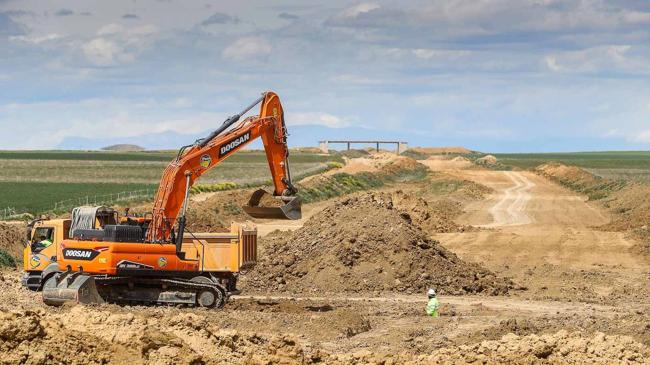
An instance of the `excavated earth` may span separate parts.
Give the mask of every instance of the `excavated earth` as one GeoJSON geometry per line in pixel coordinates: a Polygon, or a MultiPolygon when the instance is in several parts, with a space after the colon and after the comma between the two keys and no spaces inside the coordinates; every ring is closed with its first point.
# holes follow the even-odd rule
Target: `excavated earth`
{"type": "MultiPolygon", "coordinates": [[[[260,240],[259,266],[241,277],[242,296],[234,296],[222,310],[173,307],[123,307],[114,305],[46,307],[38,294],[20,287],[21,270],[0,268],[0,364],[508,364],[650,364],[650,273],[647,259],[635,253],[622,225],[608,230],[601,228],[627,212],[643,211],[644,194],[613,195],[612,208],[622,212],[612,214],[578,194],[533,173],[485,170],[451,160],[420,161],[434,170],[425,181],[394,184],[369,193],[362,193],[305,206],[306,219],[292,222],[295,232],[275,232],[260,240]],[[442,305],[439,319],[424,316],[425,291],[430,285],[438,288],[442,305]]],[[[245,203],[250,191],[238,190],[194,197],[195,231],[226,229],[231,220],[247,219],[237,207],[245,203]]],[[[20,257],[25,225],[0,225],[0,248],[20,257]]],[[[574,181],[588,177],[575,170],[566,170],[574,181]]]]}
{"type": "Polygon", "coordinates": [[[25,224],[19,223],[0,223],[0,249],[6,252],[16,259],[18,260],[22,260],[23,243],[25,240],[25,224]]]}
{"type": "Polygon", "coordinates": [[[483,293],[492,295],[505,294],[514,284],[506,279],[496,277],[493,273],[476,264],[464,262],[437,242],[428,238],[419,225],[446,230],[431,213],[425,201],[413,198],[401,192],[393,193],[365,193],[341,199],[310,218],[302,227],[289,235],[279,234],[268,236],[260,246],[264,247],[259,264],[246,278],[242,285],[259,290],[272,290],[298,293],[313,292],[326,293],[349,292],[391,292],[408,293],[421,292],[429,287],[436,287],[443,294],[483,293]]]}

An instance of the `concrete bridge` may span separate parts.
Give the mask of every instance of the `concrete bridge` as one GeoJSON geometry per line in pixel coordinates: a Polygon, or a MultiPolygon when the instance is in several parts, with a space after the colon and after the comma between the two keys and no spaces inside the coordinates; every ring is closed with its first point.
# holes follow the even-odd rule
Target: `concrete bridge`
{"type": "Polygon", "coordinates": [[[395,153],[400,154],[408,149],[408,143],[403,141],[392,141],[370,140],[325,140],[323,141],[319,141],[319,146],[320,150],[324,153],[328,153],[330,144],[342,144],[347,145],[347,150],[350,150],[353,144],[368,144],[375,145],[378,152],[380,149],[380,145],[384,144],[395,145],[395,153]]]}

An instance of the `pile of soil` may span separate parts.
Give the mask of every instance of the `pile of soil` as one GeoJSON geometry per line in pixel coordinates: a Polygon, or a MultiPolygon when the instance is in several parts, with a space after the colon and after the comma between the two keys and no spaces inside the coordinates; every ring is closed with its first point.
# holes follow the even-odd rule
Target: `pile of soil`
{"type": "Polygon", "coordinates": [[[412,223],[418,226],[425,234],[454,232],[463,231],[465,228],[459,225],[454,222],[454,218],[462,213],[461,203],[443,199],[434,201],[430,203],[419,197],[406,193],[400,189],[395,191],[377,193],[373,194],[378,200],[387,202],[397,209],[408,213],[411,218],[412,223]]]}
{"type": "Polygon", "coordinates": [[[76,306],[68,311],[54,313],[41,310],[0,312],[0,350],[3,354],[0,364],[94,364],[117,363],[144,364],[231,364],[312,363],[312,357],[307,355],[294,338],[282,335],[270,336],[254,333],[244,333],[218,328],[204,317],[191,313],[179,313],[170,317],[116,312],[81,306],[76,306]]]}
{"type": "Polygon", "coordinates": [[[426,221],[428,212],[421,206],[412,207],[408,210],[400,208],[400,204],[408,204],[410,198],[401,199],[385,194],[365,193],[339,200],[313,216],[299,229],[287,235],[278,233],[267,236],[261,243],[260,261],[254,271],[244,277],[241,285],[244,290],[333,293],[340,292],[385,292],[416,293],[434,287],[444,294],[483,293],[493,295],[505,294],[514,286],[510,280],[501,278],[477,264],[464,262],[451,252],[440,246],[438,242],[430,239],[418,226],[418,221],[426,221]]]}
{"type": "Polygon", "coordinates": [[[390,175],[394,175],[398,174],[403,171],[412,171],[427,170],[427,168],[416,160],[412,158],[404,156],[397,156],[396,158],[392,158],[392,155],[389,155],[391,158],[390,162],[382,166],[379,171],[384,174],[390,175]]]}
{"type": "Polygon", "coordinates": [[[10,255],[17,261],[22,261],[23,242],[25,241],[25,232],[26,228],[24,224],[6,223],[0,223],[0,249],[6,252],[10,255]]]}
{"type": "Polygon", "coordinates": [[[539,173],[554,180],[566,183],[570,183],[577,186],[590,186],[599,183],[600,179],[596,176],[578,167],[566,165],[554,162],[550,162],[539,166],[534,170],[539,173]]]}
{"type": "Polygon", "coordinates": [[[439,349],[426,359],[426,363],[446,363],[531,364],[605,364],[615,363],[638,364],[646,364],[650,357],[648,348],[626,336],[608,336],[602,333],[596,333],[590,336],[580,332],[570,333],[564,330],[551,335],[532,335],[521,337],[514,334],[509,334],[496,341],[485,341],[473,345],[439,349]]]}
{"type": "Polygon", "coordinates": [[[479,158],[476,161],[477,164],[484,165],[495,165],[498,163],[498,159],[495,156],[491,155],[486,155],[486,156],[479,158]]]}
{"type": "Polygon", "coordinates": [[[612,222],[603,228],[618,231],[625,231],[633,229],[638,229],[648,231],[648,226],[650,223],[650,185],[643,183],[633,183],[626,186],[622,189],[613,193],[604,200],[604,205],[617,215],[612,222]]]}
{"type": "Polygon", "coordinates": [[[458,147],[416,147],[409,149],[417,152],[431,155],[438,154],[469,154],[474,152],[464,147],[456,146],[458,147]]]}
{"type": "Polygon", "coordinates": [[[231,222],[236,221],[241,223],[252,218],[246,214],[241,207],[247,204],[253,190],[232,190],[223,192],[207,193],[212,195],[203,201],[191,201],[188,208],[187,218],[188,228],[191,232],[212,232],[229,231],[231,222]]]}

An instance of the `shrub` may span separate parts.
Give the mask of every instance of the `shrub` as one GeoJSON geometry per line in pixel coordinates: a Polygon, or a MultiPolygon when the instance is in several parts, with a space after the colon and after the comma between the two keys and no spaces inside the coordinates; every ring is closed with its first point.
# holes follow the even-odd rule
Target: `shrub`
{"type": "Polygon", "coordinates": [[[10,267],[15,268],[16,266],[16,262],[14,258],[8,253],[0,248],[0,267],[10,267]]]}

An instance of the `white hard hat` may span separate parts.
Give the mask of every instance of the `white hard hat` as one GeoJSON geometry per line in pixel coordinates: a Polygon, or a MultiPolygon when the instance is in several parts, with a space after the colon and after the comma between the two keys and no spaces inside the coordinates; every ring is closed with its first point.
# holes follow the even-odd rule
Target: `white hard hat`
{"type": "Polygon", "coordinates": [[[436,291],[432,288],[430,288],[427,293],[429,297],[430,296],[434,296],[436,295],[436,291]]]}

